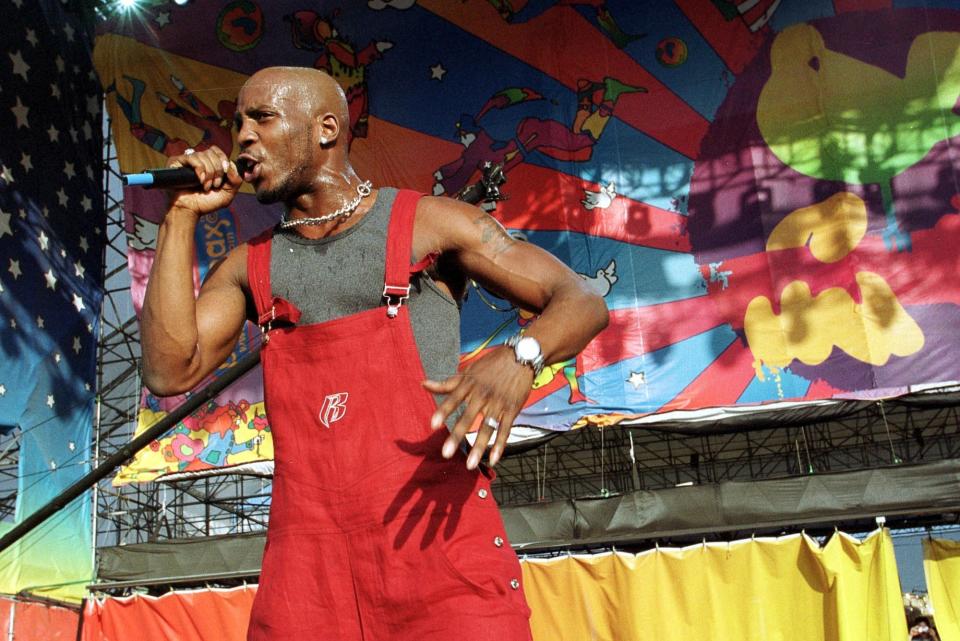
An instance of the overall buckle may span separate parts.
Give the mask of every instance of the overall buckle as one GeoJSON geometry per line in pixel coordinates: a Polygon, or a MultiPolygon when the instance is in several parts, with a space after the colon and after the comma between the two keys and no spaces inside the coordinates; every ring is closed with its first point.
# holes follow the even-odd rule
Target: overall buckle
{"type": "Polygon", "coordinates": [[[387,317],[394,318],[398,315],[400,306],[402,305],[404,300],[408,299],[411,287],[408,285],[404,287],[398,286],[385,285],[383,292],[383,297],[387,304],[387,317]]]}

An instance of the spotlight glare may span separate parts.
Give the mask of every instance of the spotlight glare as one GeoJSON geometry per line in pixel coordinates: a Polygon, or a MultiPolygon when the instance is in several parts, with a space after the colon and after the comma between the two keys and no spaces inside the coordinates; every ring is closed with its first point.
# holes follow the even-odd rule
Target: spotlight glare
{"type": "Polygon", "coordinates": [[[118,0],[119,5],[122,9],[127,10],[132,9],[136,4],[138,0],[118,0]]]}
{"type": "Polygon", "coordinates": [[[179,6],[183,6],[189,3],[191,1],[189,0],[174,0],[174,4],[178,5],[179,6]]]}

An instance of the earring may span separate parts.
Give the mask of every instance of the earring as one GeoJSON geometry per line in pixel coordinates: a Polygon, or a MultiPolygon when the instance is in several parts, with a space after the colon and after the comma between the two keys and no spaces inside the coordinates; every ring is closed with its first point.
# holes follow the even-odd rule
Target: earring
{"type": "Polygon", "coordinates": [[[325,137],[321,137],[320,140],[321,145],[326,145],[328,141],[329,140],[325,137]]]}

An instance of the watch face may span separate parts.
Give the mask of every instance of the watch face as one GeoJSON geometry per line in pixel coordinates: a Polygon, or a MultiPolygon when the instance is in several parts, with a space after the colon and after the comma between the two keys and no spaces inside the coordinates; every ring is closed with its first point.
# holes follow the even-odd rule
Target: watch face
{"type": "Polygon", "coordinates": [[[538,341],[531,337],[523,337],[518,342],[516,346],[516,353],[518,357],[524,360],[531,361],[541,354],[541,350],[538,341]]]}

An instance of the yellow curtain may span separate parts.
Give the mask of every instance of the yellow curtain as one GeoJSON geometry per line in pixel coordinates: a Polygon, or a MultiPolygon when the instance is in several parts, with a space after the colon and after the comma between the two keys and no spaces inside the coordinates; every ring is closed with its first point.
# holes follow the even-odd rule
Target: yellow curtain
{"type": "Polygon", "coordinates": [[[924,568],[928,590],[933,606],[936,626],[942,641],[960,641],[960,577],[960,542],[940,539],[923,540],[924,568]]]}
{"type": "Polygon", "coordinates": [[[823,547],[806,535],[751,539],[722,544],[710,543],[678,549],[659,548],[639,554],[614,553],[525,560],[522,567],[527,598],[533,613],[531,623],[535,641],[660,641],[679,639],[690,641],[905,641],[907,630],[892,542],[887,530],[878,530],[861,542],[840,532],[823,547]]]}

